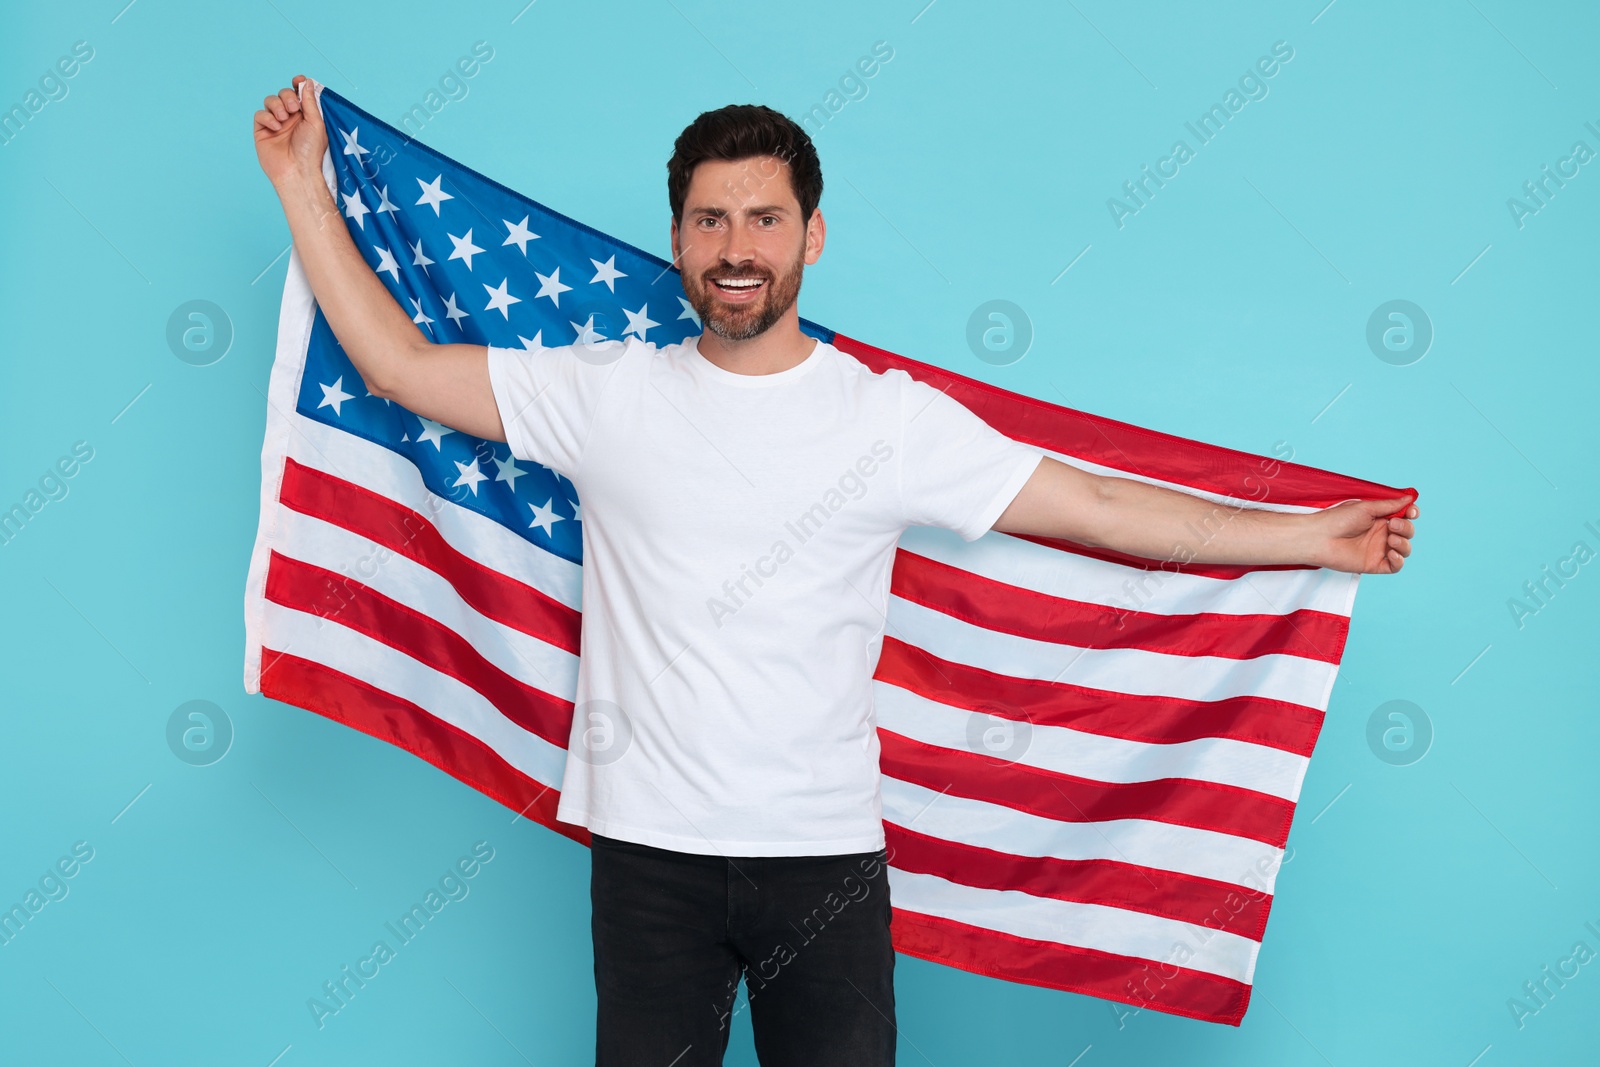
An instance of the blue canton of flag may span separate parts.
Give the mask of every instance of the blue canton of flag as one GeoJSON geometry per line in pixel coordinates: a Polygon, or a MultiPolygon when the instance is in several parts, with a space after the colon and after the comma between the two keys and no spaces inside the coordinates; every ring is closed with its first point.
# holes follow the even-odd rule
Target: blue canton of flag
{"type": "MultiPolygon", "coordinates": [[[[540,205],[412,140],[324,87],[320,95],[339,206],[355,243],[391,294],[432,342],[532,348],[638,337],[661,346],[699,332],[700,321],[684,296],[678,271],[667,262],[540,205]]],[[[300,414],[397,451],[416,465],[430,491],[489,517],[569,561],[581,562],[581,511],[574,486],[547,467],[519,465],[503,443],[487,442],[426,419],[369,393],[320,312],[315,317],[296,409],[300,414]]],[[[805,332],[827,341],[832,332],[803,321],[805,332]]]]}

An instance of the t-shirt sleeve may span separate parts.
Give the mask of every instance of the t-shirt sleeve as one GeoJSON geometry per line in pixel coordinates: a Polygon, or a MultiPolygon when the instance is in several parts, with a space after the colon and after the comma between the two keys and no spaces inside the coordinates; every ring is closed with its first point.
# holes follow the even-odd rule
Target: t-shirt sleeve
{"type": "Polygon", "coordinates": [[[1042,450],[1013,440],[992,427],[970,409],[937,388],[905,375],[901,394],[902,446],[899,467],[902,498],[908,524],[941,526],[955,531],[966,541],[974,541],[990,529],[1031,476],[1045,454],[1042,450]]]}
{"type": "Polygon", "coordinates": [[[489,347],[487,360],[491,387],[512,456],[538,463],[571,478],[577,470],[603,391],[634,343],[630,340],[578,345],[521,349],[489,347]]]}

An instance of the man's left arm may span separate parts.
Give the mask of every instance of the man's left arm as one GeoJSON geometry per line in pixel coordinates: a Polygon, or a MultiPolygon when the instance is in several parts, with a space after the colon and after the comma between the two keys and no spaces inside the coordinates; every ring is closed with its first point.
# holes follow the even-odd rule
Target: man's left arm
{"type": "Polygon", "coordinates": [[[1410,553],[1417,509],[1414,494],[1386,499],[1353,500],[1311,513],[1285,513],[1229,506],[1128,478],[1095,475],[1046,456],[992,528],[1001,532],[1048,536],[1155,560],[1256,565],[1301,564],[1352,572],[1386,574],[1399,571],[1410,553]]]}

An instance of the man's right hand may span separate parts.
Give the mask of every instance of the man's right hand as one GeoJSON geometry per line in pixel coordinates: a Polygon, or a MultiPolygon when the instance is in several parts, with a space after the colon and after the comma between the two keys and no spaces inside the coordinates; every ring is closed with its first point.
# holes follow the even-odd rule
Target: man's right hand
{"type": "MultiPolygon", "coordinates": [[[[417,415],[487,440],[506,440],[489,378],[486,346],[466,343],[432,344],[379,279],[366,250],[356,244],[322,175],[322,162],[328,142],[314,81],[297,74],[291,87],[265,99],[263,109],[255,113],[255,139],[259,161],[280,199],[300,263],[319,308],[371,394],[394,401],[417,415]]],[[[361,189],[350,189],[346,198],[360,197],[361,189]]]]}
{"type": "Polygon", "coordinates": [[[316,84],[304,75],[295,75],[291,86],[265,98],[263,106],[254,116],[254,136],[259,163],[267,176],[275,185],[287,179],[310,174],[320,176],[322,160],[328,140],[316,94],[316,84]]]}

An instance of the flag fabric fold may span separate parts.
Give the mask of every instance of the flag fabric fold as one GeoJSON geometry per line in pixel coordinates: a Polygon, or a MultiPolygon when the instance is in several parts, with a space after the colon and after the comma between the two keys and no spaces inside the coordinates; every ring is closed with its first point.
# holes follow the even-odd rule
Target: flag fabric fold
{"type": "MultiPolygon", "coordinates": [[[[896,949],[963,969],[1235,1026],[1242,1020],[1291,822],[1347,638],[1358,576],[1307,567],[1240,567],[1140,559],[1054,540],[990,533],[970,543],[938,527],[910,527],[899,542],[874,693],[896,949]]],[[[582,503],[565,477],[369,394],[316,306],[297,255],[290,255],[268,395],[259,527],[246,583],[245,687],[398,745],[510,808],[585,844],[588,831],[554,819],[577,686],[582,503]]],[[[669,263],[557,213],[439,154],[324,88],[319,97],[331,144],[323,167],[358,249],[431,341],[535,347],[635,336],[662,345],[700,329],[669,263]]],[[[1005,434],[1086,470],[1158,483],[1214,502],[1217,529],[1242,507],[1302,512],[1409,491],[1159,433],[1037,400],[873,347],[802,319],[802,328],[878,371],[896,367],[947,392],[1005,434]]]]}

